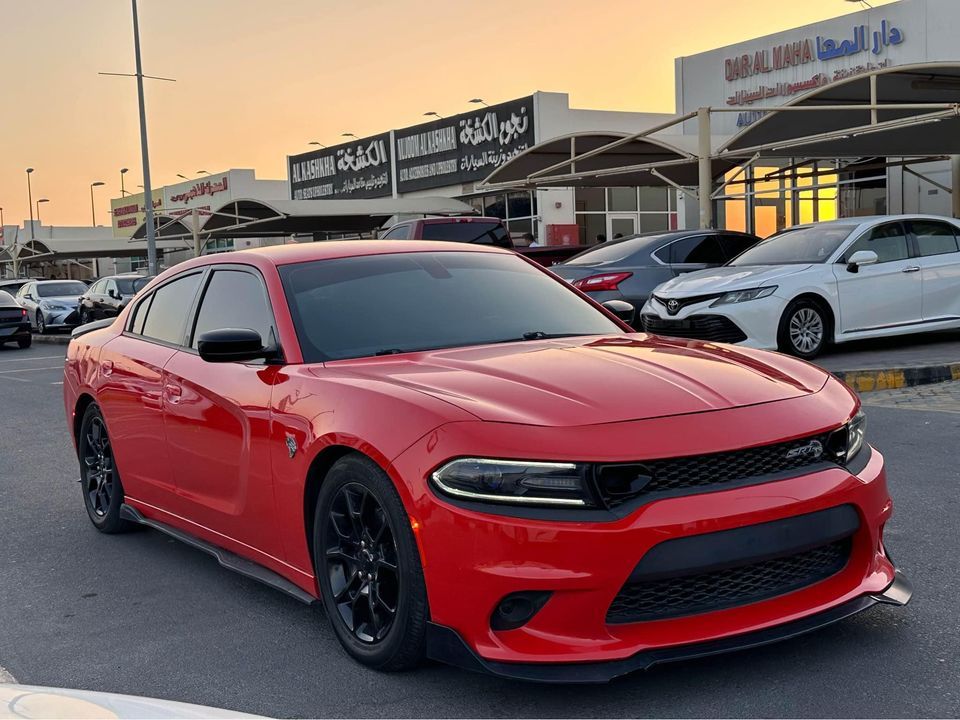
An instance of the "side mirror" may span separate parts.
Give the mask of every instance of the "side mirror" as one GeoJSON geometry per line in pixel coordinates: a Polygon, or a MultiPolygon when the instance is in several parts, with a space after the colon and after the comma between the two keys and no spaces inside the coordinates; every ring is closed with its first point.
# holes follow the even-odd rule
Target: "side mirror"
{"type": "Polygon", "coordinates": [[[871,250],[861,250],[853,253],[847,263],[847,270],[852,273],[857,273],[860,266],[875,264],[879,261],[877,253],[871,250]]]}
{"type": "Polygon", "coordinates": [[[635,310],[634,306],[627,302],[622,300],[610,300],[602,303],[603,307],[625,323],[632,325],[635,317],[635,310]]]}
{"type": "Polygon", "coordinates": [[[114,299],[120,299],[120,295],[117,291],[113,289],[109,289],[108,292],[109,297],[110,297],[114,299]]]}
{"type": "Polygon", "coordinates": [[[197,345],[199,354],[202,359],[212,363],[235,362],[244,362],[264,358],[269,354],[268,348],[264,348],[260,334],[254,330],[242,328],[225,328],[204,332],[199,336],[197,345]]]}

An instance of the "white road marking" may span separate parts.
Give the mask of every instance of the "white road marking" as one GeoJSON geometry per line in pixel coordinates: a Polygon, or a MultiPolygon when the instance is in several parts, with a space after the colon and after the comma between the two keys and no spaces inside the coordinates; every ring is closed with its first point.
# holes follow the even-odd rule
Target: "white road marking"
{"type": "Polygon", "coordinates": [[[17,682],[14,677],[1,666],[0,667],[0,684],[5,683],[13,684],[17,682]]]}
{"type": "Polygon", "coordinates": [[[11,377],[0,377],[0,380],[16,381],[20,382],[24,382],[28,383],[33,382],[30,380],[25,378],[11,377]]]}
{"type": "Polygon", "coordinates": [[[63,366],[50,366],[35,368],[27,368],[11,370],[4,370],[0,371],[0,374],[6,374],[26,372],[40,371],[58,369],[63,369],[63,366]]]}
{"type": "Polygon", "coordinates": [[[0,359],[0,362],[26,362],[34,360],[59,359],[65,357],[61,355],[56,355],[54,356],[46,356],[32,357],[22,358],[0,359]]]}

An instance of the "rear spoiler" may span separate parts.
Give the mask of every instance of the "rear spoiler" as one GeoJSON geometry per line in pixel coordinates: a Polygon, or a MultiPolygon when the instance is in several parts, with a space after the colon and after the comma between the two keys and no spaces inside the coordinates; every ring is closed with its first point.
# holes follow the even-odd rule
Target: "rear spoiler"
{"type": "Polygon", "coordinates": [[[93,331],[109,327],[113,324],[116,318],[108,318],[106,319],[100,320],[84,324],[73,329],[71,333],[71,338],[77,338],[93,331]]]}

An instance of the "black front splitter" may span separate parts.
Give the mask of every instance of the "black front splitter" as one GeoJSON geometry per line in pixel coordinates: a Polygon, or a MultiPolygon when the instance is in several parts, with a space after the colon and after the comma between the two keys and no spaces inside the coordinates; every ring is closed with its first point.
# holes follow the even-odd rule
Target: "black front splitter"
{"type": "Polygon", "coordinates": [[[452,628],[428,622],[427,637],[427,655],[432,659],[472,671],[490,674],[503,678],[545,683],[593,684],[608,682],[618,677],[659,664],[693,659],[762,646],[808,633],[857,614],[877,604],[905,605],[910,600],[913,590],[910,581],[897,571],[894,581],[880,594],[862,596],[817,614],[762,630],[705,642],[640,652],[628,658],[613,661],[582,663],[511,663],[487,660],[478,656],[452,628]]]}

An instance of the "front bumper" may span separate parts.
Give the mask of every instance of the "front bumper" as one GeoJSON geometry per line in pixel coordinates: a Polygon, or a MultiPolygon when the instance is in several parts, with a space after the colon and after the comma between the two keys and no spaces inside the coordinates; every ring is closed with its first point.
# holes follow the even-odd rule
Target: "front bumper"
{"type": "Polygon", "coordinates": [[[50,329],[71,328],[79,325],[79,314],[76,308],[62,310],[41,310],[46,328],[50,329]]]}
{"type": "MultiPolygon", "coordinates": [[[[667,658],[686,657],[683,647],[733,648],[757,643],[744,637],[775,638],[797,633],[776,628],[820,626],[809,617],[845,617],[841,607],[865,609],[864,597],[879,597],[894,587],[895,570],[882,545],[882,529],[892,513],[881,454],[873,450],[855,475],[836,466],[785,479],[650,501],[622,517],[605,520],[517,512],[464,506],[437,496],[422,482],[403,482],[403,478],[422,478],[450,457],[474,456],[480,446],[487,456],[607,462],[641,461],[657,451],[666,457],[732,448],[747,430],[758,446],[783,441],[784,428],[796,428],[798,438],[835,428],[836,418],[852,416],[855,404],[847,391],[830,387],[820,393],[786,401],[709,413],[573,428],[544,428],[498,423],[452,423],[435,430],[393,461],[391,472],[404,487],[407,506],[416,524],[433,623],[453,631],[483,666],[505,673],[499,665],[573,665],[617,663],[608,678],[667,658]],[[853,506],[859,521],[844,569],[818,582],[759,601],[674,618],[613,623],[607,621],[608,610],[641,560],[655,546],[668,541],[770,523],[843,506],[853,506]],[[493,631],[490,619],[504,596],[519,592],[551,592],[550,600],[523,627],[493,631]]],[[[465,654],[452,650],[451,633],[434,628],[446,641],[434,640],[433,655],[458,664],[468,663],[465,654]]]]}
{"type": "MultiPolygon", "coordinates": [[[[639,314],[641,319],[646,316],[667,325],[679,322],[694,322],[703,318],[720,318],[736,327],[747,338],[736,343],[743,346],[759,349],[778,349],[777,332],[780,319],[786,306],[786,301],[774,295],[765,298],[713,307],[712,300],[682,308],[676,315],[669,314],[664,306],[651,297],[643,306],[639,314]]],[[[707,335],[699,336],[695,333],[681,335],[685,338],[711,340],[707,335]]],[[[658,334],[669,335],[669,330],[658,331],[650,330],[658,334]]]]}
{"type": "Polygon", "coordinates": [[[766,629],[720,639],[661,649],[642,651],[626,659],[595,663],[553,664],[511,663],[485,660],[472,650],[457,632],[447,627],[433,623],[428,624],[426,646],[429,658],[471,671],[491,674],[502,678],[547,683],[595,684],[608,682],[616,678],[636,671],[649,669],[654,665],[699,658],[758,647],[788,639],[819,629],[862,612],[880,603],[898,606],[906,605],[912,597],[913,589],[908,579],[897,570],[894,581],[880,593],[864,595],[821,612],[766,629]]]}

